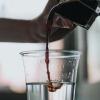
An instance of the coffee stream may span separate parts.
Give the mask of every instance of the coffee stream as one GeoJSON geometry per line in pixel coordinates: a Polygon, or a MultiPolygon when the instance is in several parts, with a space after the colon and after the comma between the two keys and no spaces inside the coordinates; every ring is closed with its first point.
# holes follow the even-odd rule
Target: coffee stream
{"type": "Polygon", "coordinates": [[[55,91],[51,81],[50,73],[49,68],[49,46],[48,48],[49,40],[49,35],[51,31],[51,26],[52,24],[48,22],[47,24],[47,28],[46,39],[46,46],[45,59],[46,66],[47,70],[47,74],[48,80],[49,81],[48,84],[48,89],[50,92],[54,92],[55,91]]]}
{"type": "Polygon", "coordinates": [[[47,72],[48,82],[49,80],[48,85],[48,89],[50,92],[54,92],[61,87],[61,86],[60,82],[58,86],[57,83],[53,83],[50,76],[49,65],[49,46],[48,48],[49,40],[49,36],[51,32],[52,24],[52,20],[51,20],[47,22],[47,27],[46,40],[46,46],[45,59],[46,66],[47,72]]]}

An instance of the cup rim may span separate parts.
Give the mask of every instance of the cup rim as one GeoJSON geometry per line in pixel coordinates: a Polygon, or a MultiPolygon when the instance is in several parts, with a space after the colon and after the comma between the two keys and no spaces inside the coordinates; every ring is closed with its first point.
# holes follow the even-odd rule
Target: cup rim
{"type": "MultiPolygon", "coordinates": [[[[51,49],[48,51],[51,53],[65,53],[65,55],[61,55],[60,58],[64,58],[73,57],[80,57],[81,53],[80,51],[72,50],[61,50],[53,49],[55,50],[51,49]]],[[[38,56],[40,51],[40,53],[43,52],[45,53],[46,50],[29,50],[27,51],[23,51],[19,53],[21,56],[30,56],[37,57],[35,56],[37,55],[33,56],[35,55],[32,55],[38,53],[38,56]]],[[[55,55],[56,57],[58,56],[56,55],[55,55]]]]}

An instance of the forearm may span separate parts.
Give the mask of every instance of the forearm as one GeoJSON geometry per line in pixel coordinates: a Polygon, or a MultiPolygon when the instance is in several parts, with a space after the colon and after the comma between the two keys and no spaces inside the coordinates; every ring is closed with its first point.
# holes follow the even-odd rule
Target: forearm
{"type": "Polygon", "coordinates": [[[40,42],[42,38],[42,36],[41,35],[39,36],[39,33],[38,32],[36,32],[36,29],[34,29],[34,25],[37,26],[34,22],[34,25],[33,25],[33,23],[31,22],[31,20],[14,20],[14,19],[0,19],[0,42],[40,42]],[[35,33],[34,30],[35,30],[35,33]]]}

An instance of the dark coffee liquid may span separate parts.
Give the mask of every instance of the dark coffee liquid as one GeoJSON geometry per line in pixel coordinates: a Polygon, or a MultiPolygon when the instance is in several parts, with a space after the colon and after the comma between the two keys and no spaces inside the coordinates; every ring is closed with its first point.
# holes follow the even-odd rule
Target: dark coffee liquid
{"type": "Polygon", "coordinates": [[[53,86],[51,80],[49,68],[49,46],[48,48],[49,40],[49,34],[51,31],[51,25],[53,24],[48,22],[47,24],[47,28],[46,39],[46,46],[45,59],[46,66],[47,70],[47,74],[48,80],[49,81],[48,84],[48,89],[50,92],[54,92],[53,89],[54,91],[53,86]]]}
{"type": "Polygon", "coordinates": [[[49,35],[51,32],[52,25],[52,21],[49,21],[47,24],[47,28],[46,41],[46,46],[45,59],[46,66],[47,72],[48,82],[49,80],[48,85],[48,89],[50,92],[54,92],[55,91],[61,87],[61,84],[57,85],[53,84],[51,80],[49,68],[49,46],[48,48],[49,40],[49,35]]]}

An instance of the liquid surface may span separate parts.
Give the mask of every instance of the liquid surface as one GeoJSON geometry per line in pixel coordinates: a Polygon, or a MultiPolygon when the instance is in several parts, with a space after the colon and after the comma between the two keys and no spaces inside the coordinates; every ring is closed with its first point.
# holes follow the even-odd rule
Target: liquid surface
{"type": "Polygon", "coordinates": [[[54,82],[54,83],[51,84],[62,84],[62,86],[54,92],[50,92],[48,89],[48,84],[46,83],[28,83],[26,84],[27,88],[27,100],[73,100],[74,95],[74,91],[75,85],[74,83],[65,83],[67,82],[63,83],[54,82]]]}

